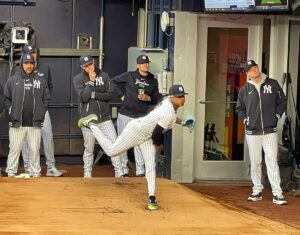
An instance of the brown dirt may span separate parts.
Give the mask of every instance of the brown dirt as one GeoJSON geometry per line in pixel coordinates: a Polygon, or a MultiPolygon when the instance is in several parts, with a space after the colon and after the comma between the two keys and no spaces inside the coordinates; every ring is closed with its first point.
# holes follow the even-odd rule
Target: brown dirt
{"type": "Polygon", "coordinates": [[[144,178],[131,177],[124,179],[114,179],[112,166],[106,165],[96,166],[93,173],[94,179],[82,179],[83,170],[81,165],[59,165],[58,168],[66,171],[64,177],[60,178],[43,177],[34,179],[13,179],[4,177],[0,178],[1,197],[0,234],[129,234],[248,234],[300,234],[299,217],[299,198],[287,196],[289,206],[275,206],[271,201],[271,193],[268,189],[264,193],[264,200],[256,203],[251,203],[246,200],[252,184],[246,183],[222,183],[216,182],[210,183],[178,184],[162,178],[157,180],[157,195],[160,207],[158,211],[152,212],[145,209],[147,197],[146,192],[146,182],[144,178]]]}
{"type": "Polygon", "coordinates": [[[159,210],[152,212],[145,209],[146,199],[146,179],[133,177],[124,179],[97,177],[90,179],[85,179],[78,177],[46,178],[19,179],[2,177],[0,180],[1,194],[0,234],[61,234],[154,234],[275,234],[297,234],[299,231],[280,223],[219,203],[174,182],[164,179],[157,179],[159,210]]]}
{"type": "Polygon", "coordinates": [[[264,189],[263,194],[263,200],[256,202],[251,202],[247,201],[247,198],[251,192],[252,187],[251,183],[217,182],[198,182],[200,183],[187,184],[183,184],[187,187],[201,194],[209,196],[212,199],[222,204],[226,204],[247,211],[288,225],[300,229],[300,217],[299,213],[300,209],[300,198],[298,197],[291,196],[286,193],[284,195],[288,202],[288,205],[282,206],[276,205],[272,203],[272,194],[270,189],[264,189]]]}

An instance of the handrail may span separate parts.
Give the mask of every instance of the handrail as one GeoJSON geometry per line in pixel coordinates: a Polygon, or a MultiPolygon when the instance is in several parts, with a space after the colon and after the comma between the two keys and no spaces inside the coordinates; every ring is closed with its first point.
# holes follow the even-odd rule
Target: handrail
{"type": "Polygon", "coordinates": [[[200,100],[199,103],[202,104],[235,104],[238,102],[234,101],[204,101],[200,100]]]}

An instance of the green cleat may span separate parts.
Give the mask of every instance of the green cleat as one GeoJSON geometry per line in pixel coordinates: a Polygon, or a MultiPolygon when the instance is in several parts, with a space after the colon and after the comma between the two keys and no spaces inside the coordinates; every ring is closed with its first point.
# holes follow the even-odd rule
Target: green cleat
{"type": "Polygon", "coordinates": [[[155,196],[149,196],[148,207],[148,209],[152,211],[153,210],[157,210],[158,208],[158,206],[155,196]]]}
{"type": "Polygon", "coordinates": [[[78,126],[79,128],[84,127],[82,126],[88,127],[88,124],[92,121],[97,121],[98,119],[97,115],[93,114],[91,114],[87,116],[79,119],[78,122],[78,126]]]}

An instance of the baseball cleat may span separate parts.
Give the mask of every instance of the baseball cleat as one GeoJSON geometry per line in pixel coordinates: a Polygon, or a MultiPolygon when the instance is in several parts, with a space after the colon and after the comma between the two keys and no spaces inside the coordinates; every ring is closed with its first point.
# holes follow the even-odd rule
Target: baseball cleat
{"type": "Polygon", "coordinates": [[[60,171],[54,166],[51,166],[53,167],[47,169],[47,171],[46,176],[53,177],[59,177],[63,176],[63,173],[60,171]]]}
{"type": "Polygon", "coordinates": [[[282,195],[278,196],[273,195],[273,202],[274,204],[283,205],[287,205],[287,202],[282,195]]]}
{"type": "Polygon", "coordinates": [[[78,120],[78,126],[79,128],[84,127],[82,126],[88,127],[88,124],[92,121],[97,121],[98,119],[97,115],[93,114],[91,114],[78,120]]]}
{"type": "Polygon", "coordinates": [[[158,208],[158,206],[155,196],[149,196],[148,207],[148,209],[152,211],[153,210],[159,209],[158,208]]]}
{"type": "Polygon", "coordinates": [[[262,194],[261,193],[257,193],[257,194],[252,193],[248,198],[248,201],[257,201],[262,200],[262,194]]]}
{"type": "Polygon", "coordinates": [[[21,173],[23,174],[16,175],[13,177],[18,178],[29,179],[30,177],[30,175],[25,173],[21,173]]]}

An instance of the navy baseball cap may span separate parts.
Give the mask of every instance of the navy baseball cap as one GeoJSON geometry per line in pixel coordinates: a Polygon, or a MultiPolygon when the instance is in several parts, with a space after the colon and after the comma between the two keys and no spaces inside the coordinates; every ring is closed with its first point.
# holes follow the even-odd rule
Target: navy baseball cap
{"type": "Polygon", "coordinates": [[[32,54],[23,54],[22,59],[21,58],[22,63],[35,63],[34,56],[33,58],[32,54]]]}
{"type": "Polygon", "coordinates": [[[169,94],[167,95],[172,96],[178,97],[187,95],[188,93],[185,92],[183,86],[181,85],[172,85],[169,89],[169,94]]]}
{"type": "Polygon", "coordinates": [[[93,63],[94,61],[94,59],[89,55],[83,55],[85,56],[81,56],[80,59],[80,66],[83,66],[84,67],[93,63]]]}
{"type": "Polygon", "coordinates": [[[148,59],[150,58],[146,55],[141,55],[137,57],[137,64],[142,64],[152,62],[148,59]]]}
{"type": "Polygon", "coordinates": [[[36,53],[36,49],[38,49],[34,46],[29,44],[27,46],[26,44],[23,48],[23,53],[26,54],[32,53],[36,53]]]}
{"type": "Polygon", "coordinates": [[[244,65],[244,71],[247,72],[248,72],[249,69],[254,66],[257,66],[257,63],[253,60],[248,60],[244,65]]]}

